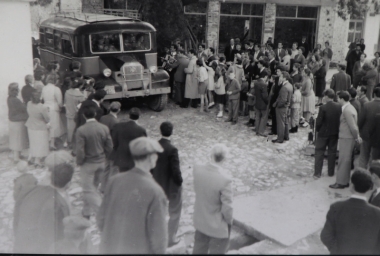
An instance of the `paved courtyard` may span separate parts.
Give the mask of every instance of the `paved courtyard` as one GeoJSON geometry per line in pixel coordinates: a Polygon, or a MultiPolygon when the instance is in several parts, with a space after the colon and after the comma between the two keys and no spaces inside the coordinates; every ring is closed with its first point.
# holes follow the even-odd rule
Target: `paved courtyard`
{"type": "MultiPolygon", "coordinates": [[[[282,187],[305,183],[313,181],[312,177],[313,169],[313,158],[304,155],[302,151],[307,143],[307,134],[310,128],[300,128],[298,134],[290,134],[290,141],[280,144],[274,144],[270,141],[272,138],[257,137],[251,128],[247,128],[244,124],[247,120],[247,117],[239,119],[239,123],[234,126],[216,118],[215,108],[209,113],[199,113],[199,109],[182,109],[170,102],[166,109],[160,113],[154,112],[141,105],[142,115],[140,124],[146,128],[149,136],[156,139],[160,139],[159,126],[162,121],[170,120],[174,125],[174,133],[172,137],[172,143],[178,147],[179,151],[182,175],[184,180],[183,188],[183,206],[179,234],[186,234],[187,251],[191,252],[192,234],[194,230],[192,224],[195,196],[192,181],[192,168],[195,163],[207,161],[210,148],[216,143],[225,143],[230,149],[230,155],[225,167],[231,172],[233,178],[233,190],[234,196],[249,195],[259,191],[267,191],[282,187]]],[[[0,153],[0,159],[2,164],[0,178],[0,230],[0,252],[12,252],[12,217],[14,204],[13,195],[13,180],[19,175],[13,164],[10,153],[0,153]]],[[[82,206],[81,195],[81,189],[78,183],[78,169],[76,169],[72,183],[69,189],[73,214],[79,214],[82,206]]],[[[30,167],[29,171],[35,175],[38,180],[42,180],[46,173],[46,169],[37,169],[30,167]]],[[[90,230],[95,245],[99,244],[99,235],[96,229],[95,219],[91,218],[94,225],[90,230]]],[[[126,119],[128,108],[119,116],[126,119]]]]}

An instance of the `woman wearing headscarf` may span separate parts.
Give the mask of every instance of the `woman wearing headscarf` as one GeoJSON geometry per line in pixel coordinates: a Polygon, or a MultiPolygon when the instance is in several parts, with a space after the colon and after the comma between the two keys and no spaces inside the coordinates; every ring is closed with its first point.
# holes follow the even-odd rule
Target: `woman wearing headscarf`
{"type": "Polygon", "coordinates": [[[40,101],[40,92],[35,91],[32,96],[32,100],[28,102],[27,107],[27,112],[29,117],[25,125],[28,129],[29,140],[30,150],[30,157],[35,158],[35,163],[34,161],[36,167],[41,167],[41,158],[46,157],[49,153],[49,130],[50,126],[49,121],[50,121],[49,114],[47,107],[43,105],[40,101]]]}
{"type": "Polygon", "coordinates": [[[27,129],[25,123],[28,118],[28,114],[25,106],[18,97],[19,91],[19,87],[18,83],[11,83],[8,87],[8,97],[7,102],[8,108],[9,130],[9,147],[13,152],[13,159],[16,164],[20,159],[20,154],[22,150],[28,148],[28,138],[27,129]]]}

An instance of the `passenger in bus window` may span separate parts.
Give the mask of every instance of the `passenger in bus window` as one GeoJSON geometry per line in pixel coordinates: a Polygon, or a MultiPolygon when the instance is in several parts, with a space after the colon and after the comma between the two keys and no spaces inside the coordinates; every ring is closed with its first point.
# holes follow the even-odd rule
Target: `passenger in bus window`
{"type": "Polygon", "coordinates": [[[146,49],[146,44],[144,42],[144,34],[140,34],[136,36],[136,50],[146,50],[147,48],[146,49]]]}

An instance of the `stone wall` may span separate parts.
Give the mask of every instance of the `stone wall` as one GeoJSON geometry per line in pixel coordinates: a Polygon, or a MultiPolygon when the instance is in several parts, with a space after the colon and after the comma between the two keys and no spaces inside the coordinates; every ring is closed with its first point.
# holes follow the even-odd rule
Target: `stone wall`
{"type": "Polygon", "coordinates": [[[349,20],[344,20],[338,16],[333,6],[322,6],[320,9],[320,14],[318,28],[318,34],[317,43],[321,44],[324,50],[324,42],[329,41],[331,48],[333,52],[333,56],[332,61],[342,63],[345,61],[345,56],[347,52],[347,41],[349,20]]]}
{"type": "Polygon", "coordinates": [[[264,14],[264,29],[262,39],[262,43],[267,42],[268,38],[270,37],[274,38],[275,25],[276,17],[276,4],[272,3],[267,3],[266,6],[264,14]]]}
{"type": "Polygon", "coordinates": [[[31,19],[32,34],[35,38],[39,38],[39,34],[38,33],[40,24],[45,20],[49,18],[55,13],[59,11],[59,0],[53,0],[49,5],[43,6],[37,5],[33,5],[30,7],[31,19]]]}
{"type": "Polygon", "coordinates": [[[206,30],[207,46],[205,47],[213,47],[216,51],[217,54],[218,50],[219,40],[220,8],[220,1],[216,0],[211,0],[208,4],[207,22],[206,20],[207,26],[206,30]]]}

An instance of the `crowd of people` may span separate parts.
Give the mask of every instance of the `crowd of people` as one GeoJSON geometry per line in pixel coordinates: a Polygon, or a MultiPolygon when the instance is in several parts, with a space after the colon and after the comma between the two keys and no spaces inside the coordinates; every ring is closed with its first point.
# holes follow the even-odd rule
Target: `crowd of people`
{"type": "MultiPolygon", "coordinates": [[[[129,121],[119,122],[120,102],[113,101],[107,109],[103,103],[106,92],[103,84],[84,77],[80,70],[80,63],[73,60],[70,72],[62,73],[57,62],[50,62],[45,69],[35,58],[34,75],[27,75],[21,91],[22,100],[18,99],[19,86],[16,82],[9,85],[9,145],[21,176],[15,180],[14,253],[87,253],[94,253],[85,231],[90,225],[89,219],[95,218],[101,234],[99,253],[110,254],[132,253],[163,254],[167,248],[180,242],[177,235],[182,205],[182,178],[178,150],[169,140],[174,128],[170,121],[160,124],[162,139],[158,141],[149,138],[145,129],[139,125],[140,109],[132,108],[129,112],[129,121]],[[79,169],[79,176],[83,194],[83,207],[81,216],[72,216],[67,191],[74,172],[73,156],[79,169]],[[42,184],[25,171],[28,164],[48,168],[47,177],[42,184]],[[20,152],[29,147],[28,161],[23,161],[20,152]]],[[[214,49],[200,45],[198,50],[190,49],[187,55],[181,44],[174,44],[165,58],[165,67],[170,73],[173,84],[173,100],[182,108],[197,107],[200,102],[200,112],[209,112],[210,108],[217,106],[216,117],[220,119],[228,112],[225,122],[238,123],[239,116],[250,116],[246,126],[253,127],[257,136],[278,135],[272,143],[282,143],[290,139],[289,134],[298,132],[298,126],[307,127],[318,106],[319,112],[316,120],[315,163],[314,179],[321,178],[324,153],[328,147],[328,174],[333,177],[339,142],[339,156],[336,182],[331,189],[348,188],[355,150],[360,151],[358,168],[368,169],[371,161],[380,159],[380,139],[378,133],[380,126],[380,88],[375,88],[379,81],[379,53],[372,61],[366,61],[362,45],[357,45],[347,56],[348,62],[355,59],[351,74],[344,64],[337,65],[339,72],[333,76],[330,88],[326,90],[326,76],[333,53],[327,41],[323,50],[319,45],[313,51],[309,48],[304,38],[287,50],[280,41],[276,50],[270,38],[266,44],[261,45],[251,40],[242,45],[239,39],[232,39],[221,57],[217,56],[214,49]],[[271,129],[267,134],[268,118],[272,119],[271,129]]],[[[195,194],[194,221],[195,233],[193,254],[227,252],[233,217],[231,178],[224,166],[228,150],[224,145],[218,144],[211,149],[209,163],[194,166],[194,186],[195,194]]],[[[358,184],[367,178],[360,171],[351,176],[354,192],[363,193],[370,189],[358,184]]],[[[336,250],[336,241],[324,232],[322,240],[331,251],[336,250]]]]}

